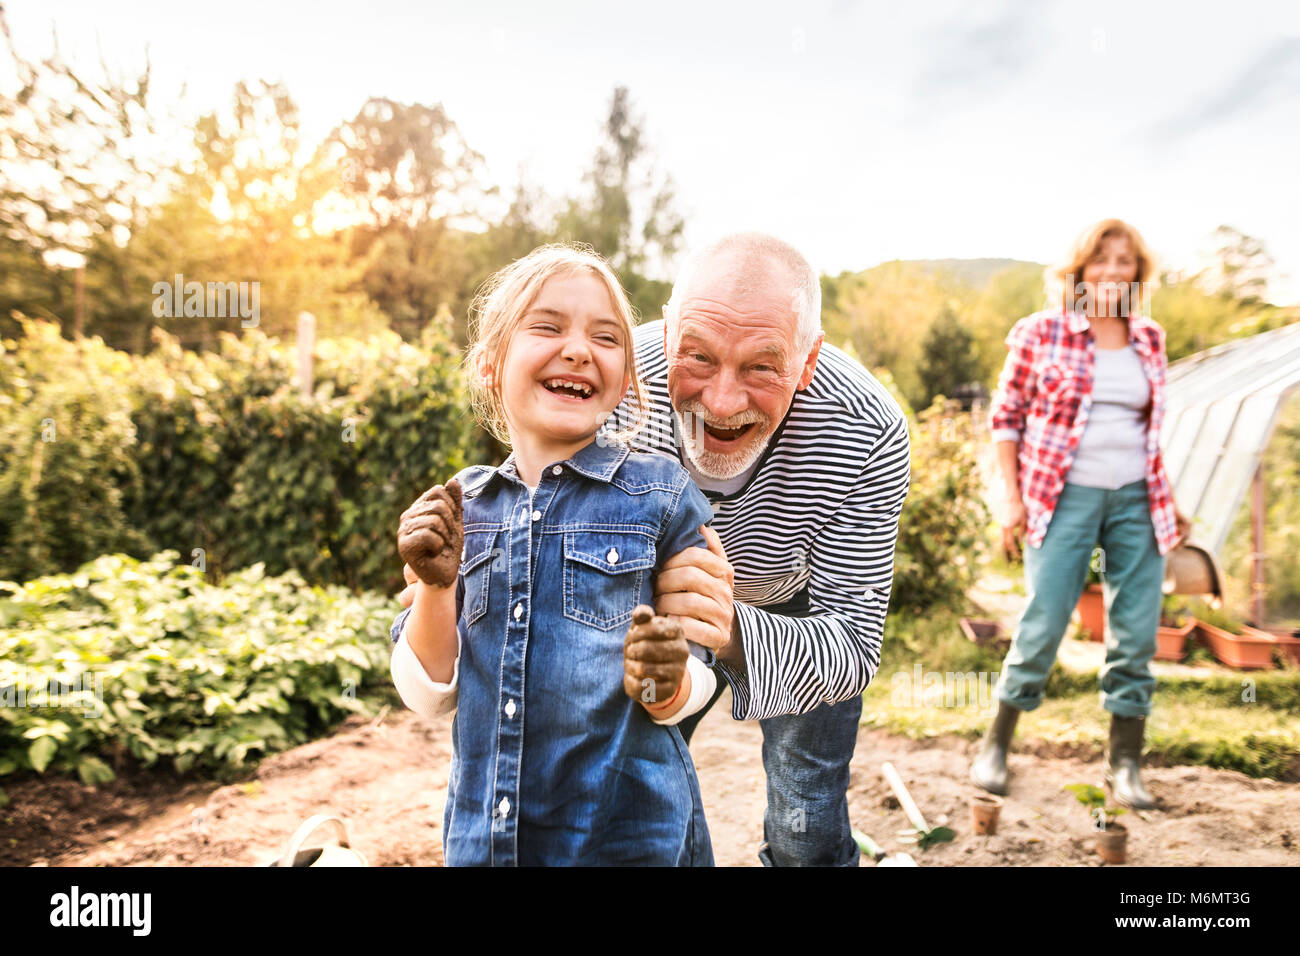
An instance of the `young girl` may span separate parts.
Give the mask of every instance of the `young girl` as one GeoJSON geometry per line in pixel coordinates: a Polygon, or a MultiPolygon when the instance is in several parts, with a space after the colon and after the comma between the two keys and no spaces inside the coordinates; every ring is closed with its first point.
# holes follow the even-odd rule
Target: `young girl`
{"type": "Polygon", "coordinates": [[[414,602],[394,623],[393,679],[405,703],[426,716],[457,710],[442,842],[447,865],[614,864],[713,865],[694,765],[675,723],[704,706],[717,684],[711,671],[687,649],[677,622],[651,616],[653,577],[661,562],[690,546],[706,546],[699,528],[713,518],[709,503],[676,461],[628,451],[624,434],[596,434],[630,389],[639,409],[648,407],[635,371],[631,310],[613,272],[599,256],[567,245],[541,247],[493,276],[475,303],[476,326],[466,362],[478,417],[513,450],[501,467],[472,466],[427,492],[402,515],[398,549],[418,578],[414,602]]]}

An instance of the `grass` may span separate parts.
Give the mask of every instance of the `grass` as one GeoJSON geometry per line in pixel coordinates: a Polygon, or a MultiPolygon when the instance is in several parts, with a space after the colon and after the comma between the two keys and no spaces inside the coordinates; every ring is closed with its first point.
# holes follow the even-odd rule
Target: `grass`
{"type": "Polygon", "coordinates": [[[986,575],[992,573],[1010,579],[1012,584],[1008,591],[1022,596],[1026,595],[1024,563],[1022,559],[1014,562],[1008,561],[1001,551],[1000,536],[995,536],[988,542],[982,571],[986,575]]]}
{"type": "MultiPolygon", "coordinates": [[[[1240,771],[1254,777],[1285,779],[1300,775],[1300,672],[1292,670],[1192,677],[1159,677],[1147,734],[1147,755],[1160,763],[1200,765],[1240,771]]],[[[999,653],[974,646],[960,634],[957,613],[939,610],[921,619],[892,615],[886,624],[884,656],[880,670],[864,696],[863,724],[918,739],[950,734],[975,739],[983,734],[997,706],[992,690],[1002,663],[999,653]],[[986,680],[958,680],[951,675],[983,672],[986,680]]],[[[1059,746],[1063,751],[1101,754],[1108,736],[1109,718],[1099,703],[1097,674],[1066,671],[1057,664],[1050,676],[1043,705],[1022,717],[1017,736],[1059,746]]]]}

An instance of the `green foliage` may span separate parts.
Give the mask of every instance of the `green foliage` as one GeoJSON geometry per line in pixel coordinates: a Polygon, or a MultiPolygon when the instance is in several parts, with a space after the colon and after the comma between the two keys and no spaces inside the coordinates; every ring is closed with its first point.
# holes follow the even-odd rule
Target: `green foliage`
{"type": "MultiPolygon", "coordinates": [[[[1300,497],[1295,492],[1300,486],[1300,396],[1293,396],[1282,405],[1272,437],[1260,463],[1263,471],[1265,508],[1264,561],[1266,621],[1253,623],[1300,625],[1300,561],[1295,559],[1300,552],[1300,497]]],[[[1253,547],[1249,493],[1239,509],[1219,561],[1225,573],[1225,604],[1252,614],[1251,572],[1253,547]]]]}
{"type": "Polygon", "coordinates": [[[137,438],[124,385],[132,377],[130,357],[109,350],[98,340],[73,343],[60,337],[57,326],[29,321],[21,347],[10,341],[0,342],[0,445],[6,452],[0,459],[0,578],[24,579],[54,569],[72,567],[89,557],[111,550],[137,550],[145,546],[145,537],[127,521],[122,500],[140,491],[140,471],[132,450],[137,438]]]}
{"type": "Polygon", "coordinates": [[[215,574],[261,562],[274,575],[294,567],[309,581],[392,591],[402,584],[395,532],[397,517],[422,491],[482,457],[461,385],[457,354],[442,332],[432,326],[418,347],[387,331],[364,342],[341,340],[318,342],[314,397],[304,400],[294,383],[293,354],[256,330],[221,338],[219,351],[199,354],[182,350],[173,338],[157,334],[158,351],[141,358],[112,351],[95,340],[76,344],[60,339],[51,324],[27,322],[25,339],[7,344],[0,358],[15,370],[0,400],[0,431],[18,452],[0,463],[0,574],[14,580],[72,568],[102,552],[120,550],[140,557],[161,548],[177,549],[215,574]],[[53,416],[59,440],[42,443],[40,421],[53,416]]]}
{"type": "Polygon", "coordinates": [[[9,26],[0,6],[0,21],[13,80],[0,88],[0,237],[0,334],[14,334],[11,312],[64,317],[68,329],[78,328],[81,317],[76,302],[117,311],[130,293],[129,270],[124,269],[123,237],[144,221],[151,198],[167,183],[167,171],[152,115],[150,68],[147,61],[137,75],[112,75],[101,59],[99,71],[73,67],[56,48],[38,61],[28,61],[10,40],[9,26]],[[84,265],[80,298],[68,266],[84,265]],[[56,261],[66,268],[51,268],[56,261]]]}
{"type": "Polygon", "coordinates": [[[990,519],[983,498],[969,414],[949,412],[938,401],[921,414],[911,436],[911,486],[900,517],[890,609],[918,612],[939,605],[959,607],[977,574],[977,560],[984,543],[984,529],[990,519]]]}
{"type": "Polygon", "coordinates": [[[924,831],[914,827],[900,831],[898,838],[899,842],[917,844],[922,851],[926,850],[932,846],[941,843],[952,842],[955,837],[955,833],[951,828],[944,826],[938,826],[924,831]]]}
{"type": "Polygon", "coordinates": [[[1080,803],[1087,807],[1100,829],[1103,815],[1106,821],[1112,820],[1117,816],[1126,812],[1125,808],[1106,806],[1106,794],[1103,789],[1092,784],[1077,783],[1064,785],[1063,789],[1072,792],[1080,803]]]}
{"type": "Polygon", "coordinates": [[[1183,628],[1187,623],[1191,613],[1188,599],[1183,595],[1170,593],[1162,597],[1161,626],[1183,628]]]}
{"type": "Polygon", "coordinates": [[[1187,612],[1203,622],[1209,624],[1236,635],[1241,635],[1244,623],[1240,617],[1226,606],[1217,608],[1200,599],[1192,599],[1187,602],[1187,612]]]}
{"type": "Polygon", "coordinates": [[[958,319],[956,312],[951,305],[945,305],[928,330],[922,345],[922,362],[919,373],[927,405],[940,395],[953,397],[958,387],[977,382],[981,372],[976,356],[973,351],[974,337],[958,319]]]}
{"type": "Polygon", "coordinates": [[[268,578],[260,564],[231,575],[218,587],[169,550],[144,563],[123,555],[103,555],[69,575],[47,576],[24,584],[0,583],[0,776],[24,770],[78,774],[88,785],[106,781],[128,765],[169,765],[178,773],[197,770],[228,777],[256,763],[261,757],[320,736],[349,713],[370,713],[361,692],[388,688],[388,629],[394,616],[391,598],[375,594],[354,596],[340,588],[309,587],[296,572],[268,578]]]}
{"type": "Polygon", "coordinates": [[[828,298],[832,304],[823,307],[823,324],[829,339],[836,342],[848,341],[866,367],[890,369],[899,389],[912,407],[926,408],[929,402],[920,378],[922,363],[922,346],[927,329],[947,301],[962,294],[963,286],[944,273],[936,273],[919,263],[893,261],[856,274],[845,274],[834,280],[834,294],[828,298]]]}
{"type": "Polygon", "coordinates": [[[1297,321],[1296,310],[1280,308],[1257,300],[1240,300],[1225,294],[1212,294],[1205,291],[1195,278],[1163,284],[1153,295],[1150,310],[1151,316],[1166,330],[1166,353],[1170,363],[1226,341],[1251,335],[1297,321]]]}

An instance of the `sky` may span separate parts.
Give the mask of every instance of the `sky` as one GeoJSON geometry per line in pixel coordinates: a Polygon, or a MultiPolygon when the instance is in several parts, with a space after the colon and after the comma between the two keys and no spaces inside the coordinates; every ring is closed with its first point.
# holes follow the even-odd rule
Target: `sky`
{"type": "Polygon", "coordinates": [[[442,105],[503,188],[524,179],[556,196],[573,192],[590,161],[612,89],[625,84],[644,120],[660,169],[672,175],[690,244],[738,229],[763,229],[793,242],[824,273],[859,270],[889,259],[1004,257],[1054,263],[1086,225],[1115,215],[1137,226],[1165,266],[1189,270],[1202,264],[1210,232],[1225,222],[1265,242],[1282,274],[1269,296],[1282,304],[1300,301],[1300,4],[1288,2],[1085,3],[713,2],[397,2],[291,4],[240,0],[203,4],[5,0],[14,43],[28,57],[48,52],[52,27],[71,62],[137,72],[148,54],[160,100],[183,96],[190,114],[227,105],[238,79],[284,80],[301,109],[307,136],[320,139],[372,96],[442,105]]]}

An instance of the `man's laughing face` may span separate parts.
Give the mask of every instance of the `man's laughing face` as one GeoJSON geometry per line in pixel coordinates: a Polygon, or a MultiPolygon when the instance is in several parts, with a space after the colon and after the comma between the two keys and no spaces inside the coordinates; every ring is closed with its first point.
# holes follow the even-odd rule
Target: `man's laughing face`
{"type": "Polygon", "coordinates": [[[734,255],[721,254],[698,265],[682,292],[677,316],[665,323],[665,347],[668,363],[668,390],[683,435],[686,454],[700,473],[716,479],[728,479],[745,471],[759,459],[791,404],[795,392],[811,383],[822,336],[818,337],[807,355],[798,354],[798,299],[794,293],[796,279],[783,264],[774,261],[764,270],[749,269],[734,255]]]}

